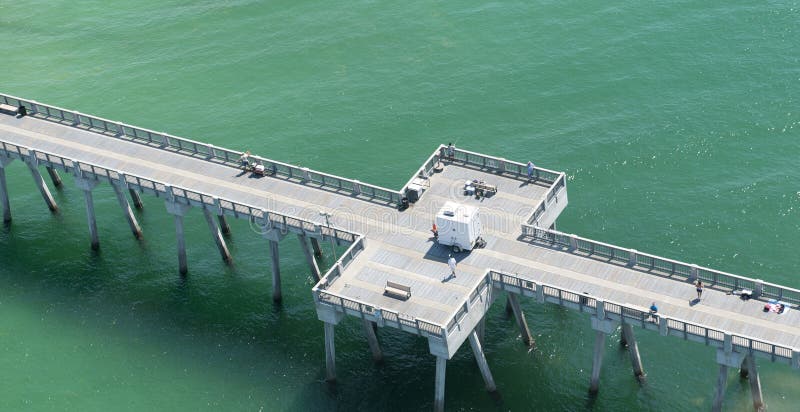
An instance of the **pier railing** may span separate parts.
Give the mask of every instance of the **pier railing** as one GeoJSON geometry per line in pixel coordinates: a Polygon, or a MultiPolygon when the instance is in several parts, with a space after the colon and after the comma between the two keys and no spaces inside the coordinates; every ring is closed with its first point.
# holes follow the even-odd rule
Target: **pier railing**
{"type": "Polygon", "coordinates": [[[84,178],[104,181],[136,190],[179,203],[207,209],[219,214],[226,214],[238,218],[259,219],[263,230],[277,229],[275,230],[300,232],[323,237],[332,237],[342,242],[351,243],[357,239],[355,234],[309,221],[300,218],[229,200],[198,191],[170,185],[155,180],[70,159],[50,153],[27,148],[0,140],[0,152],[10,157],[31,161],[33,156],[37,164],[56,168],[84,178]]]}
{"type": "Polygon", "coordinates": [[[369,304],[356,299],[347,298],[328,290],[342,275],[359,253],[364,250],[364,236],[359,236],[354,242],[320,280],[312,290],[316,305],[324,305],[338,312],[374,321],[383,326],[389,326],[426,337],[432,337],[445,340],[446,336],[444,328],[430,321],[415,317],[399,312],[369,304]]]}
{"type": "MultiPolygon", "coordinates": [[[[446,325],[446,330],[448,335],[454,332],[460,325],[463,319],[474,309],[475,305],[482,301],[484,292],[491,286],[490,272],[487,272],[470,294],[463,299],[460,303],[459,308],[446,325]]],[[[481,312],[481,317],[484,315],[481,312]]],[[[486,307],[488,310],[488,305],[486,307]]]]}
{"type": "MultiPolygon", "coordinates": [[[[117,138],[177,152],[214,162],[228,165],[232,167],[238,167],[242,153],[228,149],[134,126],[41,103],[0,93],[0,102],[14,106],[23,106],[27,109],[28,115],[39,118],[87,130],[117,138]]],[[[266,171],[291,181],[318,186],[324,189],[338,191],[370,200],[396,205],[402,197],[400,192],[342,177],[257,156],[251,154],[250,161],[264,165],[266,171]]]]}
{"type": "Polygon", "coordinates": [[[582,312],[589,313],[600,318],[632,324],[646,329],[657,330],[662,336],[675,336],[719,348],[724,348],[726,337],[731,340],[733,350],[746,353],[752,353],[769,359],[774,362],[788,363],[797,368],[800,364],[796,364],[800,358],[792,348],[772,343],[766,340],[735,334],[675,318],[668,317],[660,313],[656,318],[647,311],[632,305],[597,299],[593,296],[529,280],[520,276],[489,270],[492,286],[498,289],[534,298],[541,302],[549,302],[582,312]]]}
{"type": "Polygon", "coordinates": [[[775,299],[796,305],[800,304],[800,290],[728,273],[700,266],[641,252],[634,249],[628,249],[553,230],[523,225],[523,235],[528,237],[533,242],[542,242],[563,247],[575,253],[579,253],[591,257],[598,257],[616,263],[627,266],[635,270],[643,271],[656,275],[674,277],[687,281],[699,279],[709,286],[732,290],[748,289],[753,291],[757,297],[775,299]]]}

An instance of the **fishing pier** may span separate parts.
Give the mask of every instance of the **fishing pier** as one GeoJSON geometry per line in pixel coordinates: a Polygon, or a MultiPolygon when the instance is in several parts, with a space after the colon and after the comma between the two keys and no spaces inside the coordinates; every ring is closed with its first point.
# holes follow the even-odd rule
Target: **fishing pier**
{"type": "Polygon", "coordinates": [[[5,175],[22,162],[51,213],[60,211],[42,171],[46,171],[53,185],[62,185],[61,174],[69,175],[85,197],[88,228],[87,246],[97,249],[101,243],[93,203],[93,189],[100,184],[111,184],[131,234],[138,239],[145,235],[132,210],[141,207],[142,194],[163,199],[166,212],[174,216],[179,274],[188,274],[187,245],[184,233],[184,216],[195,208],[203,214],[223,261],[233,261],[224,238],[229,218],[245,219],[258,229],[270,256],[273,300],[281,300],[280,244],[288,237],[297,237],[316,284],[311,291],[319,320],[323,322],[327,380],[336,380],[335,329],[348,315],[361,321],[371,356],[379,361],[383,356],[376,330],[396,329],[426,339],[435,365],[434,410],[444,410],[446,363],[468,341],[488,392],[499,390],[483,350],[483,333],[488,309],[499,299],[513,314],[524,344],[532,344],[530,328],[520,305],[520,299],[562,306],[585,314],[595,337],[589,392],[598,392],[606,339],[620,328],[630,354],[634,378],[644,382],[646,375],[633,330],[646,330],[669,339],[682,339],[714,347],[719,373],[713,392],[713,410],[721,410],[730,369],[738,370],[750,383],[754,410],[765,408],[756,362],[777,362],[800,370],[800,290],[611,245],[558,231],[555,222],[568,203],[565,174],[536,166],[530,176],[525,164],[446,146],[437,147],[399,191],[251,155],[250,162],[263,166],[263,177],[253,178],[240,165],[241,152],[210,145],[0,93],[0,199],[5,224],[13,224],[11,202],[5,175]],[[455,278],[446,263],[453,250],[437,243],[430,230],[433,217],[446,201],[479,207],[486,246],[453,255],[458,260],[455,278]],[[326,242],[347,248],[323,274],[315,259],[326,242]],[[464,196],[465,181],[480,180],[498,189],[482,197],[464,196]],[[698,278],[707,286],[700,304],[689,305],[698,278]],[[771,300],[784,302],[788,309],[781,315],[761,310],[771,300]],[[647,310],[653,300],[660,305],[655,317],[647,310]],[[750,300],[734,296],[749,291],[750,300]],[[402,209],[404,198],[413,201],[402,209]]]}

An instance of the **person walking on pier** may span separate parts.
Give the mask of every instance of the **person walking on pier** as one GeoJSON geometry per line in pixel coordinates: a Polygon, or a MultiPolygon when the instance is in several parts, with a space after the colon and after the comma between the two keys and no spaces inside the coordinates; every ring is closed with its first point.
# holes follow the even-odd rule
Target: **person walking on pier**
{"type": "Polygon", "coordinates": [[[438,228],[434,221],[431,231],[432,231],[434,238],[434,239],[438,240],[438,228]]]}
{"type": "Polygon", "coordinates": [[[697,299],[700,300],[703,292],[703,284],[701,280],[699,279],[697,279],[695,283],[697,295],[697,299]]]}
{"type": "Polygon", "coordinates": [[[456,277],[456,265],[457,263],[454,257],[450,253],[448,261],[448,264],[451,270],[451,274],[450,276],[454,278],[456,277]]]}

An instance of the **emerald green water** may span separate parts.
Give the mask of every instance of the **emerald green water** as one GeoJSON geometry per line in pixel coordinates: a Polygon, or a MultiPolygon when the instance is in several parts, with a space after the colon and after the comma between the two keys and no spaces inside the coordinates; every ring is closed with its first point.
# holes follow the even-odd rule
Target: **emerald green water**
{"type": "MultiPolygon", "coordinates": [[[[0,2],[0,91],[109,118],[390,187],[399,188],[438,144],[452,140],[460,147],[567,172],[570,204],[557,224],[561,231],[798,288],[800,110],[797,99],[800,94],[800,5],[797,1],[615,2],[546,1],[490,3],[460,2],[146,1],[0,2]]],[[[56,196],[63,213],[50,216],[24,167],[17,161],[7,169],[14,221],[0,236],[0,411],[212,410],[426,410],[432,408],[434,365],[425,341],[410,335],[380,330],[386,363],[373,366],[360,324],[351,318],[336,329],[338,386],[324,384],[322,328],[313,308],[310,281],[296,242],[281,243],[284,304],[272,305],[267,245],[257,241],[244,222],[234,222],[230,244],[236,263],[231,269],[222,264],[199,213],[187,217],[190,274],[184,281],[177,275],[172,222],[158,199],[147,198],[139,217],[147,239],[140,245],[130,235],[108,186],[95,190],[102,251],[90,253],[82,198],[69,179],[56,196]]],[[[633,381],[627,353],[608,339],[598,398],[587,396],[593,338],[587,317],[554,307],[522,303],[536,339],[536,350],[526,351],[498,304],[489,317],[485,350],[501,395],[499,402],[487,395],[472,356],[464,349],[447,365],[447,410],[658,410],[709,410],[717,371],[713,349],[644,332],[637,335],[649,383],[642,388],[633,381]]],[[[764,396],[771,411],[797,410],[799,374],[787,366],[759,363],[764,396]]],[[[751,411],[749,388],[731,372],[724,410],[751,411]]]]}

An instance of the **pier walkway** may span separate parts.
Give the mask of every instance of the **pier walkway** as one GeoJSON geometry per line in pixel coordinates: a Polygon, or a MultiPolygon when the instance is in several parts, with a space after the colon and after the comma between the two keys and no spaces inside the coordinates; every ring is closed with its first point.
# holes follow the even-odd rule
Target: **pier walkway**
{"type": "Polygon", "coordinates": [[[5,113],[0,113],[0,193],[5,221],[11,222],[11,205],[4,178],[15,158],[25,163],[51,211],[58,209],[38,168],[45,167],[56,184],[60,184],[59,171],[73,176],[86,199],[92,247],[99,243],[91,196],[92,190],[100,182],[112,184],[135,236],[143,236],[123,191],[128,191],[135,205],[140,192],[163,198],[168,212],[175,216],[180,273],[188,272],[182,216],[194,207],[203,211],[224,260],[232,259],[221,235],[228,216],[250,220],[270,245],[274,299],[280,300],[279,242],[289,234],[298,235],[313,275],[319,279],[312,292],[319,317],[324,323],[327,379],[335,379],[334,327],[348,314],[362,319],[372,355],[378,360],[382,355],[373,327],[391,327],[425,337],[436,360],[435,409],[443,409],[445,364],[468,339],[489,391],[497,390],[481,347],[484,315],[498,296],[507,296],[524,341],[530,342],[530,332],[518,302],[522,296],[588,313],[597,333],[590,391],[597,391],[606,335],[621,327],[629,346],[636,376],[645,378],[631,326],[716,347],[720,376],[714,395],[714,409],[721,408],[728,367],[749,369],[755,409],[763,407],[755,364],[756,357],[800,368],[800,294],[798,290],[671,260],[558,232],[554,223],[568,202],[565,174],[537,167],[529,178],[524,164],[444,146],[437,148],[401,190],[392,190],[252,155],[251,162],[264,164],[265,177],[241,170],[239,152],[0,94],[5,113]],[[479,207],[486,247],[457,254],[457,276],[452,278],[446,262],[451,249],[436,243],[430,231],[435,213],[447,200],[479,207]],[[327,273],[320,273],[308,244],[319,251],[319,241],[350,246],[327,273]],[[498,186],[497,194],[479,199],[463,194],[464,181],[476,179],[498,186]],[[403,211],[397,207],[411,186],[425,188],[418,201],[403,211]],[[410,298],[401,300],[384,292],[388,281],[410,288],[410,298]],[[769,298],[785,302],[789,308],[782,314],[762,311],[769,298]],[[697,301],[693,282],[699,278],[707,285],[701,301],[697,301]],[[753,298],[746,301],[729,293],[751,290],[753,298]],[[660,316],[652,317],[647,310],[651,302],[658,302],[660,316]]]}

